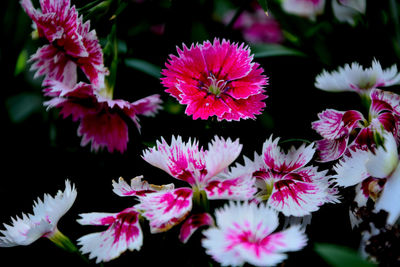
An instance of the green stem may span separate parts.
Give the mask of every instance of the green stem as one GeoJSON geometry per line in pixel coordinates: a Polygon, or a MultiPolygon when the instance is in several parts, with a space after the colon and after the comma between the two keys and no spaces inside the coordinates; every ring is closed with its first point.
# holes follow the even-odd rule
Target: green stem
{"type": "Polygon", "coordinates": [[[193,190],[193,203],[194,209],[196,208],[200,208],[202,211],[209,212],[209,202],[205,190],[200,190],[199,188],[195,187],[193,190]]]}
{"type": "Polygon", "coordinates": [[[62,233],[56,228],[56,229],[51,235],[45,236],[57,246],[69,252],[78,254],[80,258],[86,262],[87,263],[89,263],[89,261],[86,257],[82,255],[76,245],[66,236],[62,233]]]}

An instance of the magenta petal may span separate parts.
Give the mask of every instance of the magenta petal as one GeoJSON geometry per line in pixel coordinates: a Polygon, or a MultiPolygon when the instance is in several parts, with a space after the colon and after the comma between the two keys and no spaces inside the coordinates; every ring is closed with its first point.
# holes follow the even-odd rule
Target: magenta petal
{"type": "Polygon", "coordinates": [[[274,183],[274,188],[269,200],[268,199],[268,204],[278,211],[280,211],[287,216],[303,216],[309,214],[313,211],[318,210],[319,206],[325,202],[325,195],[320,189],[316,183],[308,183],[299,181],[289,180],[284,179],[274,183]]]}
{"type": "Polygon", "coordinates": [[[106,262],[114,259],[127,250],[140,250],[143,242],[143,236],[139,221],[139,212],[134,208],[128,208],[118,213],[93,213],[79,214],[82,218],[78,220],[79,223],[85,225],[109,225],[106,231],[88,234],[78,239],[78,244],[82,246],[79,250],[83,253],[89,253],[89,258],[96,258],[96,264],[102,261],[106,262]]]}
{"type": "Polygon", "coordinates": [[[242,44],[239,46],[235,43],[231,43],[225,40],[222,40],[222,44],[218,38],[215,38],[213,44],[209,42],[205,42],[202,47],[202,51],[206,62],[208,71],[216,74],[220,77],[224,77],[228,80],[234,80],[239,79],[246,76],[252,69],[252,57],[250,57],[250,49],[242,44]]]}
{"type": "Polygon", "coordinates": [[[351,131],[357,127],[358,122],[364,119],[363,115],[359,111],[352,110],[344,112],[338,111],[332,109],[328,109],[317,115],[321,119],[312,123],[312,128],[318,132],[321,136],[327,139],[333,139],[340,138],[346,135],[349,135],[351,131]]]}
{"type": "Polygon", "coordinates": [[[255,119],[255,115],[261,114],[263,110],[266,105],[262,100],[266,99],[268,97],[263,94],[259,94],[250,96],[246,99],[233,99],[229,96],[225,96],[222,98],[225,103],[229,108],[223,115],[218,117],[218,121],[224,119],[228,121],[233,121],[231,120],[237,121],[241,119],[255,119]]]}
{"type": "Polygon", "coordinates": [[[76,71],[77,65],[67,57],[67,55],[52,45],[45,45],[37,50],[35,54],[31,56],[30,61],[34,62],[33,63],[30,70],[36,70],[35,77],[41,76],[45,76],[46,79],[54,79],[63,83],[70,87],[73,87],[77,81],[77,75],[76,71]]]}
{"type": "Polygon", "coordinates": [[[178,56],[171,56],[162,73],[165,77],[162,78],[162,84],[166,87],[166,91],[179,100],[180,104],[187,104],[186,115],[193,115],[193,119],[207,119],[215,115],[220,120],[237,120],[251,118],[255,119],[255,115],[260,114],[265,105],[262,101],[266,98],[263,87],[267,84],[267,79],[262,73],[263,71],[260,65],[252,62],[253,57],[250,54],[250,50],[242,44],[240,45],[224,40],[221,41],[216,38],[213,43],[207,41],[200,45],[192,45],[189,50],[184,44],[183,50],[178,49],[178,56]]]}
{"type": "Polygon", "coordinates": [[[210,225],[208,226],[214,225],[214,220],[210,214],[206,213],[201,213],[199,214],[194,214],[192,215],[182,224],[180,232],[179,238],[181,242],[186,243],[195,231],[199,228],[203,226],[210,225]]]}
{"type": "Polygon", "coordinates": [[[348,136],[343,138],[332,140],[325,139],[317,141],[316,142],[317,146],[318,160],[320,162],[327,162],[335,160],[341,157],[346,150],[347,148],[348,136]]]}
{"type": "Polygon", "coordinates": [[[105,112],[100,112],[98,113],[88,114],[82,118],[81,122],[78,129],[78,135],[82,136],[82,140],[81,145],[84,146],[91,142],[92,142],[91,146],[92,150],[97,150],[102,147],[107,147],[108,151],[112,152],[116,150],[122,153],[126,150],[127,146],[128,138],[128,128],[124,120],[117,114],[105,112]]]}
{"type": "Polygon", "coordinates": [[[399,95],[389,91],[385,91],[377,89],[373,89],[371,93],[371,101],[372,99],[371,108],[371,112],[375,113],[376,114],[383,110],[392,111],[396,113],[398,115],[400,115],[400,97],[399,95]]]}
{"type": "Polygon", "coordinates": [[[156,94],[149,96],[136,101],[132,103],[132,105],[135,111],[135,114],[140,114],[146,116],[154,116],[162,107],[161,108],[162,101],[159,94],[156,94]]]}
{"type": "Polygon", "coordinates": [[[199,118],[204,120],[207,119],[211,116],[215,115],[218,117],[222,117],[223,114],[230,111],[229,107],[223,102],[214,95],[208,95],[204,92],[200,91],[195,95],[187,95],[183,97],[181,103],[183,104],[187,104],[187,107],[185,111],[186,115],[193,115],[193,119],[197,119],[199,118]]]}
{"type": "Polygon", "coordinates": [[[206,187],[205,190],[209,199],[221,199],[242,200],[246,200],[251,198],[255,194],[256,190],[254,186],[254,181],[249,173],[235,178],[224,179],[220,178],[216,178],[209,182],[206,187]]]}
{"type": "Polygon", "coordinates": [[[150,222],[151,232],[154,233],[166,231],[170,229],[170,228],[184,220],[192,208],[192,197],[193,193],[191,188],[179,188],[172,191],[164,192],[158,192],[139,197],[140,203],[135,207],[138,209],[143,211],[143,216],[147,218],[150,222]]]}

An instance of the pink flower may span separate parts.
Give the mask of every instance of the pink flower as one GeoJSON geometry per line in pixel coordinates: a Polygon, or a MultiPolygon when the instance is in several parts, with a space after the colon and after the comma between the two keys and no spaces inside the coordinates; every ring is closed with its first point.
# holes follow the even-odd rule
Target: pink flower
{"type": "Polygon", "coordinates": [[[400,108],[399,106],[400,96],[391,92],[374,89],[370,93],[371,103],[368,122],[360,112],[352,110],[344,112],[329,109],[324,111],[318,115],[320,120],[316,121],[312,123],[312,128],[318,132],[324,139],[317,141],[317,148],[319,157],[321,162],[333,161],[339,158],[350,149],[374,149],[374,134],[383,127],[387,131],[392,133],[398,143],[400,136],[400,108]],[[349,145],[351,134],[357,130],[354,140],[349,145]]]}
{"type": "MultiPolygon", "coordinates": [[[[242,31],[244,39],[250,43],[279,43],[283,41],[284,37],[278,21],[273,18],[270,14],[266,14],[259,4],[255,5],[251,11],[244,10],[234,23],[233,28],[242,31]]],[[[234,11],[230,12],[224,19],[225,24],[229,23],[234,15],[234,11]]]]}
{"type": "Polygon", "coordinates": [[[83,253],[89,253],[89,259],[96,258],[96,263],[109,261],[116,258],[128,249],[131,251],[140,249],[143,243],[143,236],[139,221],[139,212],[134,208],[128,208],[118,213],[88,213],[80,214],[81,219],[76,220],[83,225],[99,225],[108,226],[106,231],[85,235],[78,239],[78,244],[82,246],[80,250],[83,253]]]}
{"type": "Polygon", "coordinates": [[[74,6],[70,7],[70,0],[40,0],[41,11],[35,9],[32,4],[31,0],[22,0],[21,4],[25,11],[36,24],[40,37],[46,38],[50,43],[39,48],[30,60],[34,62],[31,69],[36,70],[35,77],[44,75],[46,79],[54,79],[72,85],[77,82],[76,68],[79,66],[94,86],[101,87],[104,81],[104,76],[109,73],[103,64],[103,54],[95,31],[90,31],[90,22],[83,23],[82,18],[78,18],[78,14],[74,6]]]}
{"type": "MultiPolygon", "coordinates": [[[[217,137],[209,144],[208,151],[198,147],[197,141],[185,143],[179,138],[172,137],[171,145],[167,144],[163,138],[161,142],[157,142],[157,148],[152,148],[144,151],[143,158],[149,163],[165,171],[175,178],[189,183],[192,187],[183,187],[167,191],[151,193],[144,196],[138,196],[140,203],[135,207],[144,211],[142,215],[150,221],[151,232],[157,232],[165,231],[186,219],[192,209],[193,202],[200,205],[209,199],[229,199],[244,200],[252,197],[255,192],[254,181],[250,175],[235,176],[223,171],[236,159],[239,154],[242,147],[237,140],[233,142],[229,139],[225,140],[221,138],[217,137]]],[[[188,239],[187,235],[192,233],[192,228],[196,228],[204,224],[210,224],[210,217],[206,215],[202,215],[194,214],[195,218],[189,218],[182,230],[181,235],[183,241],[188,239]]]]}
{"type": "Polygon", "coordinates": [[[56,107],[61,109],[60,113],[64,118],[71,116],[73,121],[79,121],[78,135],[82,137],[81,145],[84,146],[91,142],[91,148],[96,151],[100,148],[106,147],[110,153],[116,150],[122,153],[126,150],[128,139],[128,126],[121,114],[129,118],[134,122],[139,130],[140,126],[138,122],[137,115],[152,116],[160,109],[161,100],[158,95],[152,95],[131,103],[122,99],[113,100],[106,96],[102,96],[92,85],[81,82],[71,88],[62,83],[55,80],[47,80],[43,83],[48,87],[44,90],[46,95],[54,97],[44,104],[49,108],[56,107]]]}
{"type": "Polygon", "coordinates": [[[288,257],[283,252],[295,251],[300,250],[306,246],[307,238],[302,230],[297,226],[293,226],[282,231],[278,232],[274,232],[280,223],[276,212],[263,204],[258,206],[254,203],[237,203],[231,202],[215,212],[217,227],[210,228],[202,232],[206,238],[202,240],[202,244],[208,254],[223,266],[243,266],[246,262],[256,266],[275,266],[288,257]]]}
{"type": "Polygon", "coordinates": [[[167,88],[166,91],[174,97],[182,104],[186,104],[186,115],[193,115],[193,119],[209,119],[207,118],[214,115],[220,120],[237,120],[250,118],[254,119],[255,115],[259,115],[265,106],[263,100],[268,97],[264,94],[265,90],[263,88],[267,83],[267,78],[262,74],[263,70],[257,63],[253,63],[249,48],[224,40],[214,39],[213,43],[206,41],[202,45],[196,44],[188,48],[183,44],[183,50],[177,48],[178,56],[170,55],[170,59],[166,65],[167,68],[162,70],[163,77],[162,84],[167,88]]]}
{"type": "Polygon", "coordinates": [[[238,165],[231,171],[234,173],[251,173],[256,179],[256,184],[260,191],[256,195],[256,201],[266,201],[269,206],[276,210],[281,212],[286,216],[302,216],[307,215],[314,211],[318,210],[320,206],[326,203],[338,203],[337,189],[331,186],[332,183],[327,175],[327,171],[318,171],[316,167],[310,166],[306,166],[312,158],[315,152],[315,149],[312,144],[308,146],[303,145],[296,150],[293,146],[286,154],[278,147],[279,138],[273,140],[272,136],[263,144],[262,155],[255,154],[254,162],[245,157],[245,166],[238,165]]]}

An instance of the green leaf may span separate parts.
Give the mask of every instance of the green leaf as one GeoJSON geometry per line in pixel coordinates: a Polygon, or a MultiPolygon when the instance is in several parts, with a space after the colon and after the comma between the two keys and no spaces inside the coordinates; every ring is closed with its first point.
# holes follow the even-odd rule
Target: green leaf
{"type": "Polygon", "coordinates": [[[25,70],[27,63],[26,65],[28,58],[28,54],[26,50],[25,49],[21,51],[17,59],[14,74],[14,76],[16,76],[21,73],[25,70]]]}
{"type": "Polygon", "coordinates": [[[278,56],[302,56],[302,57],[306,56],[303,52],[277,44],[256,44],[250,46],[251,50],[254,55],[255,58],[260,58],[278,56]]]}
{"type": "Polygon", "coordinates": [[[15,123],[19,123],[25,120],[31,115],[36,112],[42,110],[42,98],[40,94],[34,93],[22,93],[11,97],[6,100],[6,106],[8,110],[9,116],[11,121],[15,123]]]}
{"type": "Polygon", "coordinates": [[[365,260],[359,255],[357,251],[354,250],[347,247],[332,244],[320,243],[316,243],[314,248],[317,253],[327,262],[334,267],[355,267],[353,266],[362,267],[372,267],[377,266],[365,260]]]}
{"type": "Polygon", "coordinates": [[[269,11],[268,10],[267,0],[258,0],[258,2],[265,12],[269,11]]]}
{"type": "Polygon", "coordinates": [[[160,67],[143,60],[139,59],[131,58],[129,58],[125,60],[125,62],[126,66],[140,71],[158,79],[161,77],[161,69],[160,67]]]}

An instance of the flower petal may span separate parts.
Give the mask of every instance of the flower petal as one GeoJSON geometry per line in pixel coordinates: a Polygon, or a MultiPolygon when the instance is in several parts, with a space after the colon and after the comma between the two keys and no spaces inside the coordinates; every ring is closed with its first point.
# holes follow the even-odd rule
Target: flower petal
{"type": "Polygon", "coordinates": [[[139,197],[140,203],[135,206],[138,210],[143,210],[143,216],[147,218],[150,222],[151,232],[154,233],[166,231],[186,218],[192,208],[192,197],[193,193],[190,188],[179,188],[172,191],[164,192],[158,192],[139,197]]]}
{"type": "Polygon", "coordinates": [[[247,200],[251,198],[255,194],[256,190],[254,186],[255,181],[250,172],[239,176],[226,175],[228,176],[226,177],[223,175],[218,176],[213,179],[209,181],[205,189],[208,199],[219,199],[242,200],[247,200]]]}
{"type": "Polygon", "coordinates": [[[334,177],[338,185],[346,187],[358,184],[370,176],[366,168],[366,164],[369,158],[369,153],[364,150],[358,150],[354,151],[349,151],[350,155],[345,155],[334,167],[336,174],[334,177]]]}
{"type": "Polygon", "coordinates": [[[89,259],[96,258],[96,263],[109,261],[117,257],[128,249],[131,251],[136,250],[140,250],[143,242],[143,235],[139,223],[139,213],[133,208],[128,208],[121,212],[111,215],[105,213],[103,218],[101,213],[87,214],[80,215],[84,218],[80,222],[87,224],[95,223],[97,225],[101,224],[106,225],[110,225],[106,231],[102,232],[85,235],[78,239],[78,244],[82,246],[80,249],[82,253],[89,253],[89,259]]]}
{"type": "Polygon", "coordinates": [[[179,238],[182,243],[187,243],[187,242],[194,232],[199,228],[203,226],[209,226],[214,225],[214,220],[210,214],[206,213],[198,213],[200,214],[195,214],[191,215],[188,219],[185,220],[181,227],[179,238]]]}
{"type": "Polygon", "coordinates": [[[312,212],[318,210],[321,205],[325,203],[326,197],[327,192],[323,189],[319,187],[318,183],[308,183],[299,181],[282,179],[274,183],[274,187],[270,197],[268,201],[268,205],[281,212],[286,216],[296,216],[298,217],[310,214],[312,212]]]}
{"type": "Polygon", "coordinates": [[[131,183],[130,185],[121,177],[119,178],[118,183],[113,180],[113,192],[120,196],[124,197],[125,196],[144,196],[150,193],[153,193],[159,191],[170,191],[174,189],[174,184],[170,184],[158,186],[151,184],[144,180],[142,181],[143,176],[138,176],[136,177],[131,179],[131,183]]]}
{"type": "Polygon", "coordinates": [[[239,138],[233,141],[229,138],[225,140],[225,139],[214,135],[214,139],[208,145],[208,149],[205,158],[205,162],[207,173],[203,179],[205,181],[213,177],[228,167],[239,155],[242,149],[242,144],[239,143],[239,138]]]}
{"type": "Polygon", "coordinates": [[[303,145],[297,149],[293,147],[289,150],[287,154],[283,153],[278,145],[279,137],[273,140],[271,135],[270,138],[264,142],[263,147],[263,152],[262,152],[265,164],[271,169],[277,172],[283,172],[281,171],[289,172],[300,168],[307,164],[312,158],[315,152],[314,144],[307,146],[303,145]]]}

